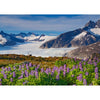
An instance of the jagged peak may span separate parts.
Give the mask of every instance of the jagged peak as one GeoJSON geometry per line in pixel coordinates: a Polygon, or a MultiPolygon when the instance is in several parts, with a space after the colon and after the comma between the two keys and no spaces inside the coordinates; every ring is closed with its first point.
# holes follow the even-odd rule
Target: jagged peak
{"type": "Polygon", "coordinates": [[[85,24],[85,27],[92,28],[94,28],[96,24],[94,21],[90,20],[89,22],[85,24]]]}
{"type": "Polygon", "coordinates": [[[96,26],[96,27],[100,28],[100,18],[98,21],[97,19],[96,26]]]}
{"type": "Polygon", "coordinates": [[[0,33],[4,33],[1,29],[1,32],[0,33]]]}

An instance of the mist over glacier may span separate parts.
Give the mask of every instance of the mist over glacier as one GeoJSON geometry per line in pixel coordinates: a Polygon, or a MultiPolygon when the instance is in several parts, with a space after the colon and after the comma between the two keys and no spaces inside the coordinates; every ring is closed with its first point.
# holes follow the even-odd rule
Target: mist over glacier
{"type": "Polygon", "coordinates": [[[33,56],[38,56],[36,57],[40,56],[42,57],[46,57],[53,56],[51,57],[58,56],[56,57],[63,56],[66,52],[70,52],[68,51],[72,50],[76,48],[55,48],[43,49],[39,48],[40,46],[43,42],[34,41],[30,41],[28,42],[23,43],[19,43],[16,45],[12,46],[8,46],[0,47],[0,54],[20,54],[27,55],[31,54],[33,56]]]}

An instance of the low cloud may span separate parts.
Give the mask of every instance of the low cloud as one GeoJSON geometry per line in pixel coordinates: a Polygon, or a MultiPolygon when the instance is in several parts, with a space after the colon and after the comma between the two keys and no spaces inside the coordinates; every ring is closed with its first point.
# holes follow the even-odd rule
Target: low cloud
{"type": "Polygon", "coordinates": [[[59,17],[55,18],[57,17],[52,18],[40,16],[40,17],[44,17],[42,19],[38,17],[38,19],[34,19],[34,18],[33,16],[33,20],[28,19],[27,20],[19,17],[17,17],[17,15],[15,16],[0,16],[0,29],[6,31],[4,30],[9,31],[67,31],[78,28],[83,27],[86,22],[90,20],[94,20],[95,21],[99,19],[100,19],[100,16],[98,15],[84,15],[72,17],[71,18],[69,17],[63,16],[59,17]]]}

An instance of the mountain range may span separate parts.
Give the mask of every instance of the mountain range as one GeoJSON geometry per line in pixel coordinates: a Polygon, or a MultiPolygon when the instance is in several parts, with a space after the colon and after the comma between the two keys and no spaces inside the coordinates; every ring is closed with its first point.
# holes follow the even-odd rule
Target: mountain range
{"type": "Polygon", "coordinates": [[[18,43],[22,43],[26,41],[42,41],[46,39],[40,39],[44,36],[46,35],[42,34],[40,35],[33,33],[30,32],[26,33],[22,33],[22,32],[18,34],[8,34],[2,31],[0,33],[0,46],[9,46],[14,45],[18,43]]]}
{"type": "Polygon", "coordinates": [[[81,28],[71,31],[63,33],[56,38],[48,41],[44,43],[39,47],[42,48],[55,48],[70,47],[77,47],[86,46],[94,43],[100,41],[100,20],[96,21],[98,22],[90,21],[88,23],[87,22],[83,28],[81,28]]]}

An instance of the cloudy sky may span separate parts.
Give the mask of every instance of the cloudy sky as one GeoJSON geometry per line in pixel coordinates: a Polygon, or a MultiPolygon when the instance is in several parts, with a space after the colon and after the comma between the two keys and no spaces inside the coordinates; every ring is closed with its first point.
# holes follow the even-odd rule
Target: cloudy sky
{"type": "Polygon", "coordinates": [[[4,32],[11,33],[28,32],[32,32],[40,34],[43,33],[50,35],[58,35],[64,32],[65,32],[76,29],[76,28],[80,28],[84,26],[89,20],[98,21],[96,20],[100,19],[100,15],[0,15],[0,30],[3,30],[4,32]]]}

